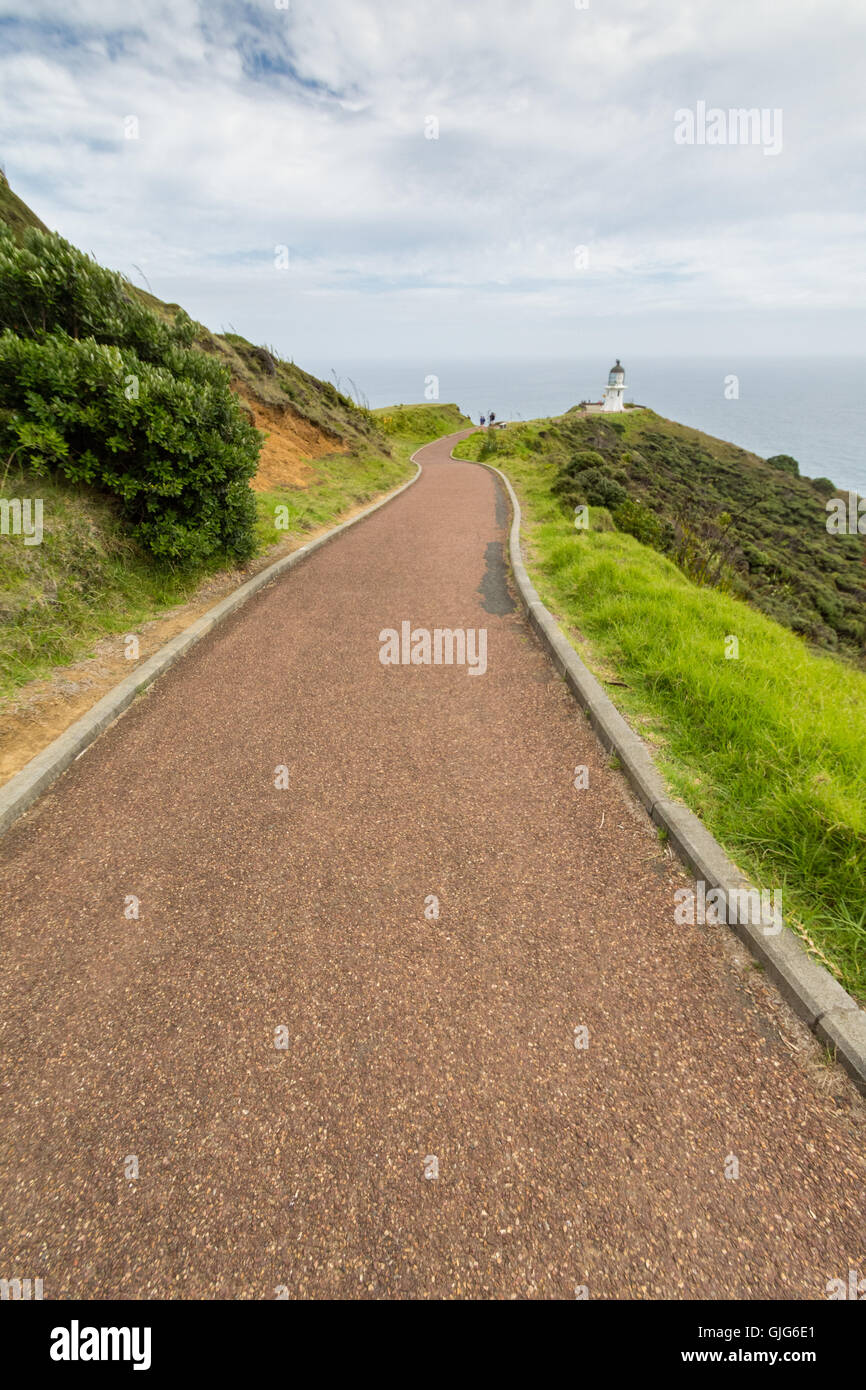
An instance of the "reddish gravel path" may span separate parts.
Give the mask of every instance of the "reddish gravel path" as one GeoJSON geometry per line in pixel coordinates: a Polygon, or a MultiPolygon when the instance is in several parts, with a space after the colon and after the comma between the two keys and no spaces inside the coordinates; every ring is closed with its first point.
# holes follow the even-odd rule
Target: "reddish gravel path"
{"type": "Polygon", "coordinates": [[[823,1297],[827,1280],[866,1267],[863,1233],[863,1113],[838,1075],[815,1066],[811,1042],[795,1053],[778,1031],[785,1011],[721,930],[674,926],[673,889],[685,881],[633,804],[503,588],[504,507],[491,473],[449,460],[447,440],[423,450],[424,476],[404,495],[256,597],[136,703],[2,842],[0,1276],[43,1276],[46,1297],[272,1297],[280,1284],[293,1295],[572,1297],[580,1284],[593,1296],[823,1297]],[[417,627],[487,628],[489,670],[380,665],[378,632],[408,619],[417,627]],[[589,766],[590,791],[573,789],[575,765],[589,766]],[[140,898],[140,920],[124,920],[126,895],[140,898]],[[428,894],[441,901],[438,921],[423,916],[428,894]],[[273,786],[279,764],[289,767],[290,790],[273,786]],[[740,1179],[723,1176],[727,1155],[739,1158],[740,1179]],[[128,1155],[141,1165],[136,1182],[123,1176],[128,1155]],[[577,1026],[588,1027],[589,1049],[573,1046],[577,1026]],[[424,1179],[426,1157],[438,1159],[439,1179],[424,1179]],[[288,1028],[288,1049],[274,1047],[277,1026],[288,1028]]]}

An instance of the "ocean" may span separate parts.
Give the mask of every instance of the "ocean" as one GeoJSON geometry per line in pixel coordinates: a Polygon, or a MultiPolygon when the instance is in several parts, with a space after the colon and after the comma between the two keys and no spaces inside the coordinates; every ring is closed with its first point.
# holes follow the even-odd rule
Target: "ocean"
{"type": "MultiPolygon", "coordinates": [[[[839,487],[866,495],[866,358],[789,358],[741,360],[633,358],[625,356],[626,401],[650,406],[660,414],[739,445],[765,457],[785,452],[798,460],[803,475],[830,477],[839,487]],[[736,372],[738,397],[726,399],[726,381],[736,372]]],[[[424,401],[427,377],[436,374],[440,401],[455,402],[475,420],[492,409],[500,420],[518,420],[561,414],[582,399],[599,400],[612,362],[596,359],[570,361],[448,361],[421,365],[378,361],[303,363],[304,368],[333,382],[335,373],[344,392],[366,398],[371,407],[424,401]]]]}

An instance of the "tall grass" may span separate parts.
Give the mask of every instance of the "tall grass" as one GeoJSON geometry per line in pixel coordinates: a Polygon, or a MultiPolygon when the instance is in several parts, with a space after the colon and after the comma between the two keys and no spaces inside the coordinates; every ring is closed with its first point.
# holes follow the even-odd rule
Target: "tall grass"
{"type": "Polygon", "coordinates": [[[114,500],[64,483],[17,473],[6,481],[6,495],[43,499],[43,537],[41,545],[25,546],[20,536],[0,535],[0,699],[7,698],[24,682],[48,675],[53,667],[81,658],[97,638],[126,631],[188,598],[206,571],[201,567],[187,573],[159,563],[130,537],[114,500]]]}

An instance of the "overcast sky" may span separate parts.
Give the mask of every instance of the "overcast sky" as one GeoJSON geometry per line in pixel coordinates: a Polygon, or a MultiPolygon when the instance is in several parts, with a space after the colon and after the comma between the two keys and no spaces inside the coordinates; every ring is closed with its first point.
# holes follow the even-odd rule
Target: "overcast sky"
{"type": "Polygon", "coordinates": [[[49,225],[105,262],[174,301],[216,330],[231,327],[296,359],[501,356],[755,353],[864,353],[866,0],[591,0],[583,10],[572,0],[293,0],[123,0],[0,0],[0,156],[12,185],[49,225]],[[765,154],[768,143],[677,144],[675,112],[706,107],[781,112],[781,150],[765,154]]]}

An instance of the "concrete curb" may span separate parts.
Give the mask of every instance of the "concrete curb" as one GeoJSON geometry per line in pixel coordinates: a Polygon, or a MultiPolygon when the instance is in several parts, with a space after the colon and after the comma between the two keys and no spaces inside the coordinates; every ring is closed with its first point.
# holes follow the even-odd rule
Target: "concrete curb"
{"type": "Polygon", "coordinates": [[[306,558],[313,552],[390,502],[418,480],[422,470],[415,458],[420,449],[411,456],[410,462],[416,462],[416,474],[405,483],[358,514],[272,564],[243,584],[141,664],[62,734],[31,760],[0,789],[0,837],[77,758],[127,709],[137,695],[180,660],[198,641],[238,609],[259,590],[306,558]]]}
{"type": "MultiPolygon", "coordinates": [[[[534,631],[584,711],[604,748],[617,756],[632,787],[653,821],[668,832],[671,844],[687,868],[710,889],[722,889],[726,905],[730,894],[751,886],[695,814],[672,799],[646,745],[630,727],[568,641],[533,586],[523,562],[520,543],[521,508],[508,476],[492,465],[483,463],[504,485],[513,509],[508,551],[516,585],[534,631]]],[[[797,935],[786,926],[777,934],[767,934],[761,924],[739,922],[732,928],[757,958],[797,1014],[835,1054],[861,1091],[866,1095],[866,1013],[829,972],[805,952],[797,935]]]]}

